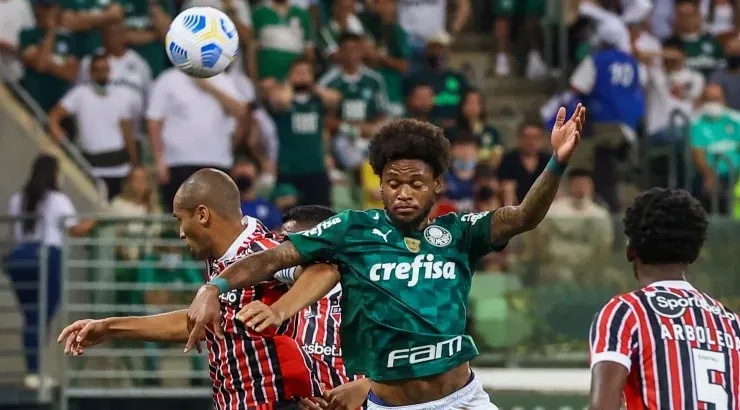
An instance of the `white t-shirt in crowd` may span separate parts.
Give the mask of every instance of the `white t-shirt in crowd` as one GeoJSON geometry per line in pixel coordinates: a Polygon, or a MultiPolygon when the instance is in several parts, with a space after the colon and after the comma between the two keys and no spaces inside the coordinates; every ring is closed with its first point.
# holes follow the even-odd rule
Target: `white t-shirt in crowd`
{"type": "MultiPolygon", "coordinates": [[[[50,191],[38,205],[35,213],[38,217],[33,233],[29,234],[24,233],[20,222],[16,223],[14,227],[14,236],[16,241],[21,242],[40,242],[48,246],[61,247],[64,235],[64,230],[77,224],[76,211],[69,197],[63,193],[56,191],[50,191]]],[[[23,194],[19,192],[14,194],[9,201],[8,213],[12,216],[20,216],[26,214],[23,210],[23,194]]]]}
{"type": "Polygon", "coordinates": [[[447,0],[399,0],[397,6],[398,19],[399,23],[408,34],[411,37],[426,39],[446,29],[447,0]]]}
{"type": "MultiPolygon", "coordinates": [[[[170,68],[162,73],[155,81],[150,97],[146,116],[148,120],[163,121],[162,137],[165,163],[170,166],[203,165],[230,168],[233,162],[231,135],[234,131],[235,121],[224,109],[216,98],[198,86],[195,79],[174,68],[170,68]]],[[[247,102],[236,89],[236,85],[231,75],[221,74],[206,80],[222,92],[242,102],[247,102]]]]}
{"type": "MultiPolygon", "coordinates": [[[[121,86],[107,86],[107,93],[101,94],[95,91],[94,86],[90,83],[78,84],[67,92],[60,102],[61,106],[77,119],[78,131],[78,144],[84,153],[95,154],[116,151],[125,148],[125,142],[120,123],[121,119],[133,119],[140,108],[142,102],[139,94],[129,87],[121,86]]],[[[93,168],[93,175],[100,177],[125,177],[131,169],[131,164],[124,164],[115,167],[93,168]]]]}
{"type": "MultiPolygon", "coordinates": [[[[4,0],[0,2],[0,41],[5,42],[15,47],[19,46],[18,42],[20,32],[26,28],[30,28],[35,26],[35,19],[29,0],[4,0]]],[[[22,63],[17,55],[7,54],[0,51],[0,79],[4,78],[11,81],[17,81],[21,79],[24,72],[22,63]]]]}

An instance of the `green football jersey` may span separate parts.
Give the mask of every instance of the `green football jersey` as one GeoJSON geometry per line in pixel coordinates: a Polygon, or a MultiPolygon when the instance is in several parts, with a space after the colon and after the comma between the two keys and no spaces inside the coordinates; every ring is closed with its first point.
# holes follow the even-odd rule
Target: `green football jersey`
{"type": "Polygon", "coordinates": [[[319,85],[336,90],[342,96],[341,111],[341,119],[347,121],[370,121],[385,113],[388,104],[386,87],[383,78],[376,72],[366,67],[361,67],[358,73],[352,76],[344,74],[340,68],[336,67],[328,71],[319,81],[319,85]]]}
{"type": "Polygon", "coordinates": [[[314,31],[312,19],[307,11],[295,6],[291,6],[285,15],[280,14],[267,3],[255,9],[252,19],[255,37],[260,46],[257,55],[258,74],[260,79],[273,77],[280,81],[284,79],[288,72],[293,61],[303,54],[305,47],[314,43],[314,31]]]}
{"type": "MultiPolygon", "coordinates": [[[[73,85],[67,81],[47,72],[39,72],[30,67],[27,67],[22,82],[23,87],[34,99],[44,111],[49,111],[64,95],[73,85]]],[[[75,57],[80,54],[76,43],[73,36],[67,32],[59,30],[55,35],[55,42],[53,46],[53,56],[65,59],[71,57],[75,57]]],[[[43,41],[46,33],[44,29],[35,27],[22,30],[19,35],[19,47],[21,52],[27,48],[33,46],[41,47],[43,41]]]]}
{"type": "Polygon", "coordinates": [[[288,236],[304,261],[330,261],[339,267],[343,294],[341,302],[342,314],[341,337],[344,362],[351,374],[363,374],[375,381],[388,381],[418,378],[443,373],[477,356],[478,351],[471,337],[465,334],[467,301],[474,269],[479,258],[494,250],[490,240],[491,212],[461,215],[449,214],[437,218],[423,230],[405,233],[396,228],[383,210],[372,209],[365,211],[345,211],[307,231],[288,236]]]}
{"type": "MultiPolygon", "coordinates": [[[[78,46],[79,54],[76,56],[81,59],[84,56],[92,54],[102,47],[102,40],[100,32],[97,28],[92,30],[73,32],[74,39],[78,46]]],[[[113,4],[112,0],[61,0],[60,4],[62,9],[77,12],[85,12],[98,13],[103,11],[113,4]]]]}
{"type": "Polygon", "coordinates": [[[692,38],[681,38],[683,49],[686,54],[686,66],[700,72],[707,77],[716,70],[724,66],[724,54],[721,46],[710,34],[704,34],[694,39],[692,38]]]}
{"type": "Polygon", "coordinates": [[[325,114],[326,109],[322,101],[318,96],[311,94],[302,95],[298,94],[294,96],[291,109],[284,111],[268,111],[275,122],[279,142],[278,159],[278,173],[292,175],[325,172],[324,156],[325,152],[323,137],[325,114]]]}
{"type": "MultiPolygon", "coordinates": [[[[153,30],[153,24],[150,12],[150,7],[148,3],[140,0],[116,0],[124,8],[125,16],[125,25],[127,30],[140,30],[142,31],[153,30]]],[[[148,64],[152,72],[152,77],[155,78],[165,69],[169,66],[169,61],[166,55],[164,43],[162,41],[156,40],[148,43],[136,45],[130,47],[141,56],[148,64]]],[[[174,16],[174,5],[172,0],[158,0],[159,4],[166,13],[170,16],[174,16]]]]}

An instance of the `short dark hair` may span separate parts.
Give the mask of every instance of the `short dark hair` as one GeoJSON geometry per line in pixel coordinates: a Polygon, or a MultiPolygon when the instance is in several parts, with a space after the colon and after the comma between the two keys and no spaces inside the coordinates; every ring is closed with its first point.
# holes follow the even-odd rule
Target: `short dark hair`
{"type": "Polygon", "coordinates": [[[298,57],[293,60],[292,61],[290,65],[290,69],[294,69],[293,68],[303,64],[309,65],[312,69],[313,67],[313,62],[309,59],[307,57],[301,56],[302,57],[298,57]]]}
{"type": "Polygon", "coordinates": [[[525,129],[530,127],[537,128],[543,131],[545,130],[545,128],[542,122],[537,120],[531,119],[526,119],[520,124],[519,125],[517,131],[517,136],[521,136],[525,129]]]}
{"type": "Polygon", "coordinates": [[[624,225],[625,233],[629,240],[628,246],[634,250],[641,261],[646,264],[686,264],[693,263],[699,255],[706,237],[708,222],[706,213],[699,201],[694,198],[685,190],[665,188],[653,188],[640,194],[629,207],[624,215],[624,225]]]}
{"type": "Polygon", "coordinates": [[[364,38],[362,36],[354,32],[349,31],[345,31],[340,34],[338,44],[343,44],[348,41],[360,41],[364,38]]]}
{"type": "Polygon", "coordinates": [[[681,39],[677,37],[671,37],[663,42],[662,46],[664,49],[667,48],[677,49],[683,53],[685,54],[685,52],[683,48],[683,43],[681,39]]]}
{"type": "Polygon", "coordinates": [[[472,144],[477,146],[478,142],[477,138],[473,135],[471,131],[465,130],[459,130],[449,144],[454,145],[463,145],[472,144]]]}
{"type": "Polygon", "coordinates": [[[304,205],[302,206],[297,206],[292,208],[285,213],[282,218],[282,222],[294,221],[298,224],[306,224],[315,225],[337,214],[332,208],[321,205],[304,205]]]}
{"type": "Polygon", "coordinates": [[[593,174],[589,171],[585,169],[581,168],[575,168],[571,170],[567,173],[568,180],[569,179],[571,179],[581,177],[587,177],[591,178],[593,174]]]}
{"type": "Polygon", "coordinates": [[[369,162],[376,175],[381,175],[386,165],[391,161],[402,159],[421,160],[431,167],[435,178],[441,176],[448,168],[450,163],[449,140],[445,137],[442,129],[429,123],[411,119],[397,119],[389,122],[378,131],[370,143],[369,150],[369,162]]]}
{"type": "Polygon", "coordinates": [[[90,67],[92,68],[93,66],[96,62],[101,60],[106,61],[108,56],[105,50],[101,48],[99,48],[93,53],[91,55],[90,67]]]}

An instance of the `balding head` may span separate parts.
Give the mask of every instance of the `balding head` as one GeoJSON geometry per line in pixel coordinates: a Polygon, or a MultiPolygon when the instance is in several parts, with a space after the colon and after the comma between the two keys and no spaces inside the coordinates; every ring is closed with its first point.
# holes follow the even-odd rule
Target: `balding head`
{"type": "Polygon", "coordinates": [[[225,172],[210,168],[206,168],[197,171],[182,184],[174,197],[173,208],[183,210],[192,213],[200,206],[204,206],[224,220],[238,220],[242,219],[239,190],[233,180],[225,172]]]}

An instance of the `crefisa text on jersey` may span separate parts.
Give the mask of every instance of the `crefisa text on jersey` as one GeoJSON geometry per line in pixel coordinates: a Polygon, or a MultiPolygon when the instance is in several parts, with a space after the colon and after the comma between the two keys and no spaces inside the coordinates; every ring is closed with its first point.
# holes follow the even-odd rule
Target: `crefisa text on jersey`
{"type": "MultiPolygon", "coordinates": [[[[649,304],[658,315],[670,318],[678,318],[683,316],[688,308],[698,308],[727,320],[736,320],[734,315],[718,306],[711,305],[702,297],[695,295],[685,297],[677,294],[665,291],[655,291],[647,294],[649,304]]],[[[729,349],[740,350],[740,337],[719,330],[714,330],[706,326],[699,326],[684,324],[668,324],[660,323],[661,339],[667,340],[694,341],[718,346],[729,349]]]]}

